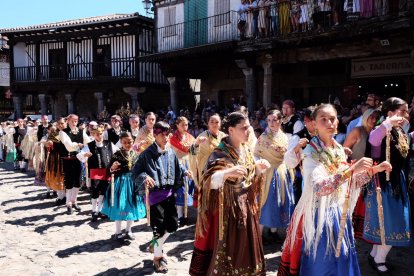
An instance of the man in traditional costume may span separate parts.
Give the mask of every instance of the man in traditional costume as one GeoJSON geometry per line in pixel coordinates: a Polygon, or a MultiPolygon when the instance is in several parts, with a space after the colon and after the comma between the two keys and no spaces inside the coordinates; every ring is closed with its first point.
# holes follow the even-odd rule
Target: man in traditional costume
{"type": "Polygon", "coordinates": [[[49,119],[47,115],[42,115],[41,120],[41,124],[37,126],[37,141],[39,141],[45,136],[48,134],[48,130],[47,130],[49,123],[49,119]]]}
{"type": "Polygon", "coordinates": [[[154,252],[154,257],[153,261],[156,272],[167,272],[167,260],[163,256],[163,245],[170,234],[176,231],[178,227],[178,220],[174,191],[183,185],[183,180],[185,173],[192,175],[188,171],[184,173],[184,169],[180,166],[178,158],[172,149],[167,146],[169,139],[169,134],[170,126],[166,123],[162,121],[156,123],[153,129],[155,138],[155,142],[143,152],[140,154],[139,158],[132,171],[132,179],[137,183],[139,192],[142,194],[147,190],[149,191],[146,195],[147,204],[150,204],[150,222],[154,235],[152,243],[154,252]]]}
{"type": "Polygon", "coordinates": [[[296,133],[303,129],[304,126],[298,115],[296,115],[295,110],[295,103],[291,100],[285,100],[282,105],[282,111],[283,115],[282,126],[283,131],[287,134],[289,138],[295,133],[296,133]]]}
{"type": "Polygon", "coordinates": [[[111,128],[105,131],[103,138],[104,140],[108,140],[114,144],[115,145],[118,143],[120,136],[123,131],[122,124],[122,120],[120,116],[118,115],[113,115],[111,118],[111,128]]]}
{"type": "Polygon", "coordinates": [[[104,128],[96,127],[90,131],[94,139],[94,140],[88,143],[77,156],[80,161],[88,163],[88,176],[91,181],[91,187],[92,217],[91,221],[96,222],[98,218],[106,218],[101,212],[104,200],[104,196],[108,188],[110,177],[109,173],[107,169],[113,155],[118,149],[112,142],[103,139],[104,128]]]}
{"type": "Polygon", "coordinates": [[[66,190],[66,198],[67,214],[73,214],[73,208],[79,212],[80,212],[81,208],[76,204],[77,197],[80,187],[81,165],[79,160],[77,159],[76,154],[90,141],[87,135],[85,130],[81,131],[77,128],[78,121],[78,116],[74,114],[70,114],[67,119],[68,127],[65,129],[59,132],[60,139],[67,151],[67,155],[61,157],[63,161],[64,179],[65,186],[66,190]]]}

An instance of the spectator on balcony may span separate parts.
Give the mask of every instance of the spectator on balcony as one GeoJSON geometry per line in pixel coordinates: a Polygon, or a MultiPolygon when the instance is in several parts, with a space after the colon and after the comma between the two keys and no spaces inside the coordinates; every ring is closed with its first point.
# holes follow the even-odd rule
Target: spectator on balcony
{"type": "Polygon", "coordinates": [[[358,18],[361,10],[360,5],[360,0],[345,0],[344,7],[345,12],[346,10],[346,15],[347,21],[356,21],[358,18]]]}
{"type": "Polygon", "coordinates": [[[299,22],[301,10],[300,7],[300,2],[297,0],[291,0],[291,12],[290,16],[292,28],[293,33],[294,33],[298,32],[299,28],[299,22]]]}
{"type": "Polygon", "coordinates": [[[317,27],[316,31],[321,31],[323,27],[330,25],[329,23],[329,19],[331,14],[331,6],[329,0],[318,0],[317,5],[315,8],[315,11],[313,15],[313,20],[315,23],[317,27]]]}
{"type": "Polygon", "coordinates": [[[270,31],[272,36],[277,36],[279,33],[279,23],[278,6],[276,0],[269,0],[269,4],[270,20],[270,31]]]}
{"type": "Polygon", "coordinates": [[[259,0],[258,3],[259,14],[258,19],[258,28],[260,35],[261,38],[267,37],[268,35],[268,19],[267,21],[268,15],[267,17],[268,11],[268,7],[269,5],[267,0],[259,0]]]}
{"type": "Polygon", "coordinates": [[[253,38],[256,38],[258,34],[258,21],[259,13],[258,4],[256,0],[250,0],[249,10],[252,15],[252,19],[251,34],[253,38]]]}
{"type": "Polygon", "coordinates": [[[339,24],[340,16],[342,15],[343,11],[344,4],[344,0],[331,0],[331,4],[333,20],[334,26],[338,26],[339,24]]]}
{"type": "Polygon", "coordinates": [[[361,0],[360,9],[360,16],[365,18],[369,18],[373,16],[374,6],[374,1],[372,0],[361,0]]]}
{"type": "Polygon", "coordinates": [[[278,14],[279,12],[279,21],[280,33],[282,36],[286,35],[291,32],[290,25],[290,1],[288,0],[280,0],[279,3],[278,14]]]}
{"type": "Polygon", "coordinates": [[[239,18],[238,23],[238,29],[240,33],[240,39],[243,40],[246,38],[246,28],[247,16],[246,14],[248,7],[246,3],[247,0],[242,0],[240,5],[238,9],[239,18]]]}
{"type": "Polygon", "coordinates": [[[308,0],[303,0],[300,4],[300,13],[299,24],[302,32],[306,32],[308,30],[309,12],[308,13],[309,7],[308,0]]]}

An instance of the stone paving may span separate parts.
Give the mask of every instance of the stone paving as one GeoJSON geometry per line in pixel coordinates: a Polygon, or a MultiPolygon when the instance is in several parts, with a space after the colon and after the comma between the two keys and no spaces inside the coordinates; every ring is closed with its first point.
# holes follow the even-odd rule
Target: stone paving
{"type": "MultiPolygon", "coordinates": [[[[120,243],[109,239],[115,230],[114,222],[106,221],[90,222],[90,211],[89,194],[80,192],[79,199],[79,204],[82,208],[81,212],[67,215],[65,206],[55,206],[55,199],[48,199],[44,197],[46,188],[33,185],[33,173],[26,173],[14,172],[10,164],[0,163],[0,275],[143,275],[155,274],[152,267],[152,255],[146,249],[152,236],[150,228],[146,226],[146,219],[134,223],[133,230],[137,239],[129,243],[120,243]]],[[[192,253],[194,232],[195,210],[190,210],[190,225],[185,227],[181,228],[168,239],[164,249],[170,266],[167,275],[187,275],[192,253]]],[[[414,247],[409,248],[396,248],[391,251],[388,261],[395,264],[394,275],[414,275],[411,267],[414,263],[414,247]]],[[[268,271],[267,275],[276,275],[281,253],[281,244],[274,243],[265,246],[265,253],[268,271]]],[[[376,275],[367,263],[366,254],[371,247],[362,242],[357,246],[361,268],[363,275],[376,275]]]]}

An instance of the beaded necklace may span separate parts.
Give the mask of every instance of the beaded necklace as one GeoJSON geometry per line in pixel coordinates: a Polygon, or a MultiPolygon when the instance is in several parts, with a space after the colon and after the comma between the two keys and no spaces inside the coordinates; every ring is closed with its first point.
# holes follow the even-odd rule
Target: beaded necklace
{"type": "Polygon", "coordinates": [[[135,156],[135,151],[131,150],[127,151],[125,149],[121,149],[120,152],[121,156],[127,161],[127,163],[129,170],[131,170],[133,165],[133,160],[135,156]],[[125,156],[123,153],[124,150],[126,152],[128,156],[125,156]]]}

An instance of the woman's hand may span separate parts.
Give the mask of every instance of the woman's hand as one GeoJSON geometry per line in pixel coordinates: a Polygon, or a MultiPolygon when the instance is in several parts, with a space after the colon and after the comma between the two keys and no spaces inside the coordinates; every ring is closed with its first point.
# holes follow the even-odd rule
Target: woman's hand
{"type": "Polygon", "coordinates": [[[374,166],[373,169],[373,174],[374,174],[385,171],[387,172],[391,172],[392,170],[392,166],[388,161],[384,161],[378,165],[374,166]]]}
{"type": "Polygon", "coordinates": [[[235,166],[225,170],[224,173],[224,177],[225,181],[229,177],[238,179],[247,176],[247,170],[244,166],[240,165],[236,165],[238,166],[235,166]]]}
{"type": "Polygon", "coordinates": [[[207,137],[201,136],[197,137],[197,138],[195,142],[195,145],[198,146],[203,143],[207,141],[207,137]]]}
{"type": "Polygon", "coordinates": [[[306,146],[309,142],[310,141],[306,138],[301,138],[296,146],[294,150],[296,154],[297,153],[303,148],[306,147],[306,146]]]}
{"type": "Polygon", "coordinates": [[[402,127],[402,125],[403,125],[405,121],[404,117],[398,116],[397,114],[387,118],[387,120],[392,126],[396,127],[398,126],[402,127]]]}
{"type": "Polygon", "coordinates": [[[266,170],[271,167],[270,163],[266,160],[264,159],[260,159],[258,160],[257,160],[255,164],[256,166],[256,170],[257,170],[259,174],[265,171],[266,170]]]}
{"type": "Polygon", "coordinates": [[[371,168],[373,164],[373,160],[372,159],[367,157],[363,157],[350,167],[350,170],[354,173],[359,173],[365,171],[369,171],[371,168]]]}
{"type": "Polygon", "coordinates": [[[344,149],[345,154],[348,156],[352,155],[352,153],[353,153],[351,149],[347,147],[343,147],[344,149]]]}
{"type": "Polygon", "coordinates": [[[86,158],[87,156],[88,158],[92,156],[92,153],[91,152],[87,152],[84,154],[86,158]]]}
{"type": "Polygon", "coordinates": [[[121,164],[117,161],[115,161],[110,168],[111,173],[112,172],[116,172],[115,171],[119,170],[121,164]]]}

